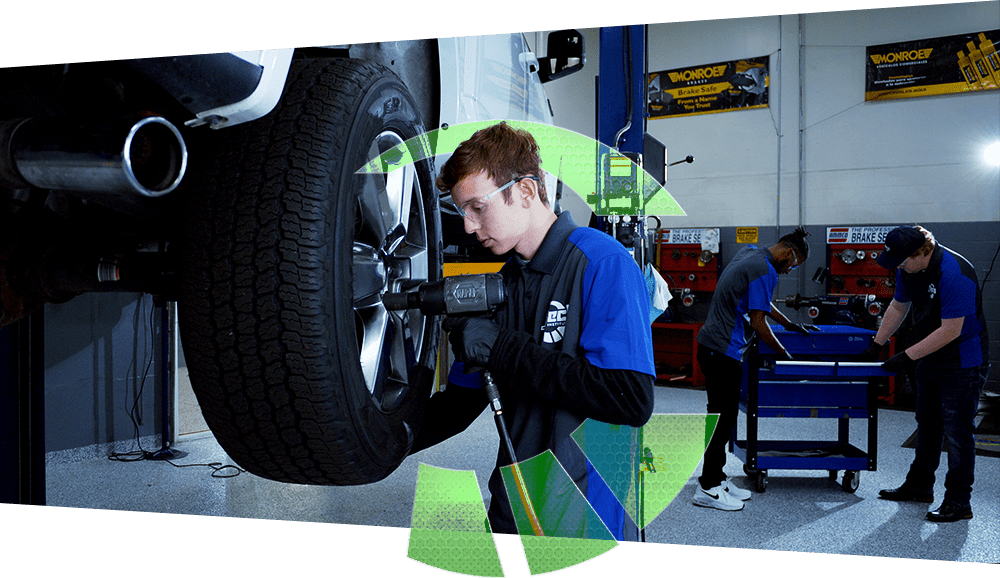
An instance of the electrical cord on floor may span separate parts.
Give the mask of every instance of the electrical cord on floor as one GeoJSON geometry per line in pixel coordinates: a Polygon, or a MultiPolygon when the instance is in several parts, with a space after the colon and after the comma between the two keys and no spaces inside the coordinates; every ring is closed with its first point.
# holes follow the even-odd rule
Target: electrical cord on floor
{"type": "MultiPolygon", "coordinates": [[[[133,399],[132,405],[128,410],[128,414],[133,426],[137,450],[129,452],[113,452],[108,455],[110,461],[129,462],[148,460],[165,462],[177,468],[198,467],[207,467],[213,470],[211,477],[216,478],[233,478],[246,471],[235,465],[225,465],[219,462],[187,464],[179,464],[142,448],[139,433],[141,418],[139,414],[143,390],[153,361],[153,354],[149,353],[138,389],[133,399]]],[[[142,297],[136,305],[133,320],[136,342],[141,334],[150,334],[150,346],[144,349],[148,352],[152,350],[153,334],[153,316],[156,308],[151,308],[149,315],[149,326],[141,332],[139,325],[140,311],[145,308],[146,299],[142,297]]],[[[138,358],[134,355],[126,373],[137,367],[138,358]]],[[[133,383],[139,377],[133,373],[133,383]]]]}
{"type": "Polygon", "coordinates": [[[198,467],[207,467],[213,470],[211,477],[216,478],[233,478],[246,471],[235,465],[225,465],[220,462],[185,464],[178,464],[168,459],[157,457],[155,453],[141,450],[122,453],[113,453],[108,456],[109,460],[125,462],[130,462],[146,460],[159,461],[165,462],[177,468],[198,467]]]}

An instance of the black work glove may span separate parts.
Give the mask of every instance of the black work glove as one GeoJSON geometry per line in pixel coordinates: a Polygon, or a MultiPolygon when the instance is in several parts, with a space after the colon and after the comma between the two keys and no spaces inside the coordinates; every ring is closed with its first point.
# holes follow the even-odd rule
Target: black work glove
{"type": "Polygon", "coordinates": [[[815,325],[810,324],[788,323],[790,324],[784,328],[787,330],[792,331],[807,335],[811,331],[820,331],[819,327],[815,325]]]}
{"type": "Polygon", "coordinates": [[[901,373],[907,370],[911,366],[913,365],[914,361],[903,351],[889,358],[889,359],[882,363],[881,368],[887,372],[892,373],[901,373]]]}
{"type": "Polygon", "coordinates": [[[865,351],[861,355],[861,359],[869,361],[875,361],[879,359],[880,352],[883,346],[876,343],[873,338],[871,343],[865,351]]]}
{"type": "Polygon", "coordinates": [[[442,329],[450,334],[449,339],[456,359],[467,365],[486,367],[488,363],[492,349],[499,335],[500,327],[493,321],[483,317],[456,316],[446,318],[442,325],[442,329]]]}

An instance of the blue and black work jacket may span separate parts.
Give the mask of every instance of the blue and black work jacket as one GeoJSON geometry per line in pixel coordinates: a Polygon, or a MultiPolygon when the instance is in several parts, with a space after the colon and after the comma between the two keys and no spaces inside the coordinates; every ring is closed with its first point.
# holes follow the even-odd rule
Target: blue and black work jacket
{"type": "Polygon", "coordinates": [[[982,309],[982,297],[975,269],[963,256],[939,244],[935,248],[926,270],[911,274],[897,269],[896,288],[894,298],[897,302],[910,304],[910,313],[914,326],[916,342],[922,340],[941,326],[942,319],[964,318],[960,335],[942,348],[924,357],[922,361],[940,364],[956,364],[963,368],[977,367],[988,360],[988,337],[982,309]]]}
{"type": "MultiPolygon", "coordinates": [[[[585,457],[570,435],[588,418],[612,424],[643,426],[652,414],[654,370],[649,313],[650,300],[642,272],[629,252],[619,242],[601,231],[577,226],[566,211],[557,218],[530,262],[514,255],[501,269],[507,296],[507,305],[495,313],[501,331],[491,353],[488,369],[497,383],[504,410],[503,414],[519,463],[550,450],[583,495],[594,502],[613,503],[585,457]]],[[[483,391],[462,386],[479,386],[479,377],[465,376],[458,363],[449,374],[449,388],[433,396],[425,424],[412,451],[418,451],[465,429],[481,413],[487,402],[483,391]]],[[[518,533],[499,468],[509,465],[502,446],[489,485],[492,497],[488,516],[494,532],[518,533]]],[[[604,520],[616,537],[622,539],[620,512],[618,520],[604,520]]],[[[580,520],[579,537],[587,537],[586,522],[580,520]]]]}

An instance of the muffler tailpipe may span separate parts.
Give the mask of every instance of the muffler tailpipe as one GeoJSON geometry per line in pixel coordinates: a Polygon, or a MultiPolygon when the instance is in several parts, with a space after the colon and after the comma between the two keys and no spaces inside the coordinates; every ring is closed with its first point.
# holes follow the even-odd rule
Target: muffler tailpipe
{"type": "Polygon", "coordinates": [[[187,149],[181,134],[173,124],[161,117],[151,116],[137,120],[121,120],[104,123],[76,123],[54,118],[36,118],[6,124],[0,131],[5,136],[0,146],[6,149],[0,160],[0,179],[9,185],[13,181],[45,189],[87,192],[122,193],[152,198],[167,194],[179,186],[187,167],[187,149]]]}

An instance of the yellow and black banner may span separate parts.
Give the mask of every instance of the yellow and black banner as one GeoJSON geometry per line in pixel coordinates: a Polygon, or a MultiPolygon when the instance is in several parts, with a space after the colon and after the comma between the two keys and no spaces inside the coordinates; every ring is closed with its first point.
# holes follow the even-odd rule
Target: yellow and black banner
{"type": "Polygon", "coordinates": [[[866,47],[866,101],[894,99],[951,94],[1000,88],[1000,58],[994,45],[994,40],[1000,40],[999,30],[866,47]]]}
{"type": "Polygon", "coordinates": [[[732,110],[767,107],[769,81],[768,56],[760,57],[650,73],[647,80],[647,108],[651,119],[714,113],[732,110]]]}

